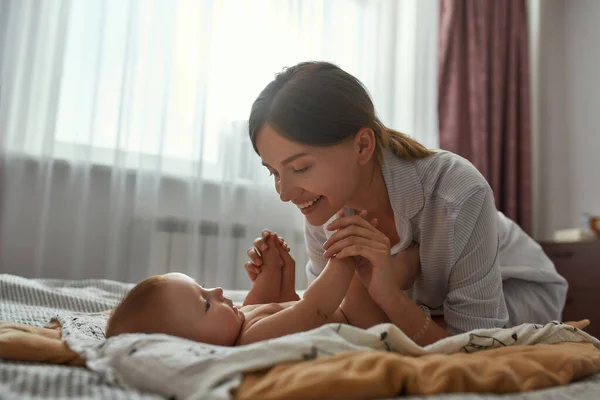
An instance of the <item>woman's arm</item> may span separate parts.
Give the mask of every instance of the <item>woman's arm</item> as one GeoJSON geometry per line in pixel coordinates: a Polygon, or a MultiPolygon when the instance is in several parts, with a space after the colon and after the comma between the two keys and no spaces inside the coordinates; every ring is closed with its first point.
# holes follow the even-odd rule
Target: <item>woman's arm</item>
{"type": "MultiPolygon", "coordinates": [[[[382,232],[376,229],[378,221],[366,222],[364,210],[359,215],[341,218],[333,222],[326,229],[337,230],[324,246],[327,250],[327,254],[337,254],[337,258],[356,257],[361,257],[369,262],[357,264],[356,270],[363,285],[368,286],[368,294],[372,300],[385,314],[387,318],[417,343],[424,346],[451,335],[432,320],[430,315],[422,309],[400,290],[413,276],[418,267],[418,248],[411,247],[405,250],[403,255],[393,259],[390,254],[390,241],[382,232]],[[402,263],[417,264],[417,265],[397,265],[402,263]]],[[[370,323],[373,321],[361,320],[360,323],[370,323]]]]}
{"type": "Polygon", "coordinates": [[[364,286],[355,274],[344,299],[340,307],[344,315],[347,319],[347,323],[360,328],[367,329],[373,326],[383,323],[389,323],[390,319],[382,309],[373,300],[364,286]]]}
{"type": "Polygon", "coordinates": [[[453,228],[451,241],[453,245],[449,252],[448,256],[453,258],[449,279],[448,290],[444,304],[444,319],[447,326],[447,331],[433,321],[429,321],[426,313],[402,292],[389,291],[387,296],[378,296],[376,301],[388,315],[393,322],[420,345],[432,343],[452,333],[465,332],[473,329],[501,327],[506,324],[508,317],[505,304],[498,258],[499,244],[497,228],[497,214],[491,189],[483,185],[475,189],[458,208],[454,218],[449,222],[453,228]]]}
{"type": "Polygon", "coordinates": [[[329,259],[323,256],[323,245],[327,239],[323,226],[316,226],[310,225],[305,219],[304,226],[304,236],[309,260],[306,266],[306,273],[308,285],[312,284],[312,283],[325,267],[329,259]]]}
{"type": "Polygon", "coordinates": [[[473,192],[460,206],[453,222],[452,247],[453,266],[448,277],[448,293],[444,302],[444,316],[450,332],[457,333],[479,328],[484,329],[504,327],[508,320],[508,314],[505,302],[499,260],[498,214],[491,189],[486,185],[482,185],[473,192]]]}
{"type": "Polygon", "coordinates": [[[439,320],[432,319],[430,314],[417,305],[415,302],[402,292],[397,290],[391,290],[386,297],[381,295],[377,303],[387,315],[392,323],[397,326],[409,337],[416,343],[422,346],[425,346],[452,335],[438,324],[439,320]]]}

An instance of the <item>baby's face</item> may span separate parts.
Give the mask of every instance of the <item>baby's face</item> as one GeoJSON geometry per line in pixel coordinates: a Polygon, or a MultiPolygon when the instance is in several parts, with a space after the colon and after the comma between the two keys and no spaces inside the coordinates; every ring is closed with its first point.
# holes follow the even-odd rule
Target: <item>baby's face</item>
{"type": "Polygon", "coordinates": [[[172,314],[172,321],[188,333],[185,336],[193,340],[205,343],[227,346],[234,345],[241,330],[245,317],[243,313],[237,309],[229,298],[225,297],[221,288],[205,289],[192,279],[184,274],[171,273],[163,276],[169,281],[165,288],[164,298],[168,308],[172,314]]]}

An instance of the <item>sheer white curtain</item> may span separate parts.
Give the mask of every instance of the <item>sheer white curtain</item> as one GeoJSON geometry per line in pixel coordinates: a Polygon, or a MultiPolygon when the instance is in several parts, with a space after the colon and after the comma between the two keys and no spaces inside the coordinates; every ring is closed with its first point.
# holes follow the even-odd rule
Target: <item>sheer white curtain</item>
{"type": "Polygon", "coordinates": [[[2,0],[0,20],[0,127],[3,156],[1,271],[20,275],[65,278],[101,277],[134,282],[150,274],[174,270],[185,272],[206,284],[238,288],[249,286],[243,270],[246,249],[265,226],[276,230],[289,241],[298,264],[299,287],[304,283],[303,265],[306,259],[301,233],[302,215],[290,205],[281,202],[247,139],[247,120],[251,103],[278,70],[304,60],[325,60],[334,62],[363,81],[370,90],[383,121],[433,147],[437,146],[436,81],[437,0],[302,0],[243,1],[239,0],[160,0],[146,1],[104,0],[69,1],[2,0]]]}

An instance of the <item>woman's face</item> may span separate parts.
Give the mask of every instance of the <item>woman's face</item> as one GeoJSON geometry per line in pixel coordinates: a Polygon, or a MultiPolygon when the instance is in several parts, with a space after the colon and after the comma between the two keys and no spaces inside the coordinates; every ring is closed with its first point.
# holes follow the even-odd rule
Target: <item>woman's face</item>
{"type": "Polygon", "coordinates": [[[264,166],[268,169],[274,178],[276,189],[282,201],[292,201],[306,217],[310,225],[321,226],[352,199],[358,186],[361,165],[358,147],[352,139],[336,145],[324,147],[303,145],[292,141],[282,136],[266,123],[258,134],[256,144],[264,166]]]}

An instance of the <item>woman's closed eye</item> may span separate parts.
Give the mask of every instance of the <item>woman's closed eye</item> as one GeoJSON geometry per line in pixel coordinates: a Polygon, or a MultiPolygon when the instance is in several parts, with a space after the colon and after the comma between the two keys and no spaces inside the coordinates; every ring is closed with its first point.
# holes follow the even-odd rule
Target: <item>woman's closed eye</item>
{"type": "Polygon", "coordinates": [[[296,173],[303,173],[307,171],[310,167],[309,166],[299,169],[294,169],[293,172],[296,173]]]}

